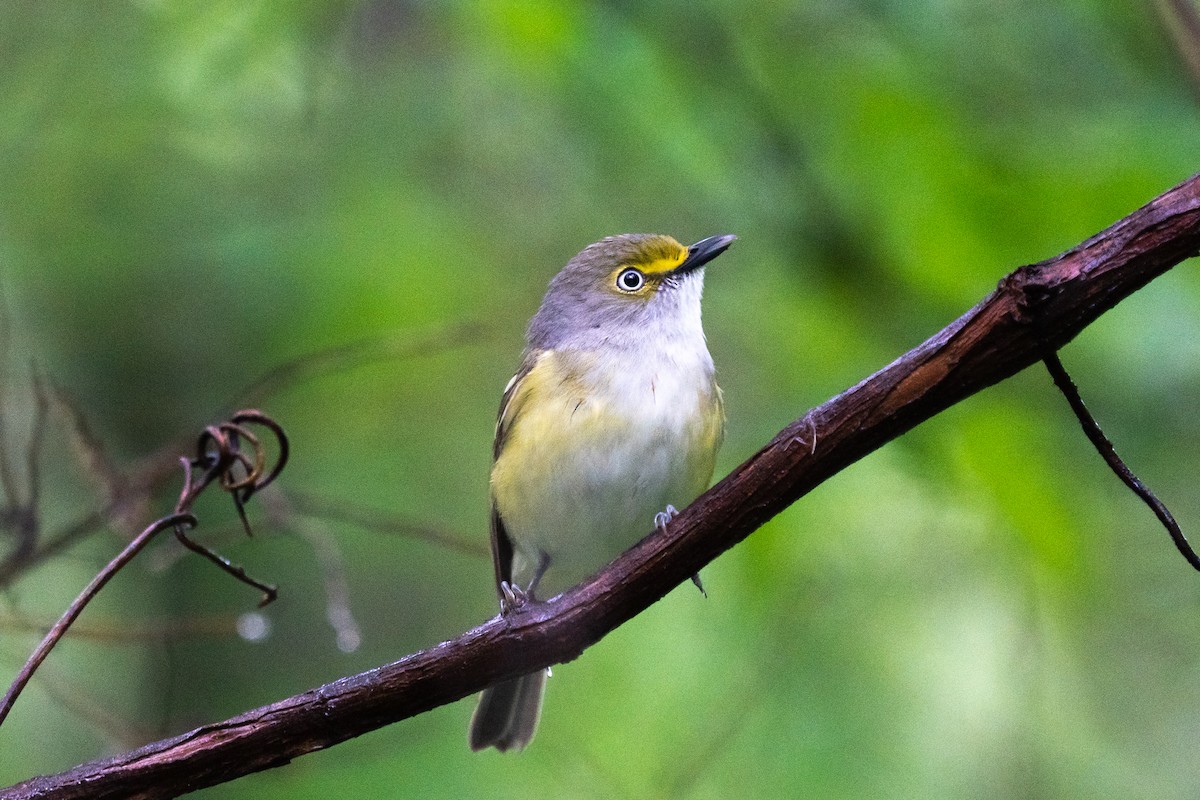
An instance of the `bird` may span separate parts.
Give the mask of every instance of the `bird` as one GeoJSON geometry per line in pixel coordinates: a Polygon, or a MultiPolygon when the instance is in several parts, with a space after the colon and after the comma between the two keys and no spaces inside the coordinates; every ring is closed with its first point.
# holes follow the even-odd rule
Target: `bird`
{"type": "MultiPolygon", "coordinates": [[[[619,234],[593,243],[574,256],[551,280],[539,308],[529,323],[520,367],[503,392],[496,425],[490,481],[490,530],[496,586],[502,614],[541,597],[550,597],[582,581],[674,515],[709,485],[725,427],[723,400],[702,326],[701,311],[705,266],[728,249],[737,236],[718,234],[685,247],[669,235],[619,234]]],[[[494,747],[501,752],[525,749],[537,730],[548,670],[541,670],[485,688],[469,724],[469,746],[476,751],[494,747]]]]}

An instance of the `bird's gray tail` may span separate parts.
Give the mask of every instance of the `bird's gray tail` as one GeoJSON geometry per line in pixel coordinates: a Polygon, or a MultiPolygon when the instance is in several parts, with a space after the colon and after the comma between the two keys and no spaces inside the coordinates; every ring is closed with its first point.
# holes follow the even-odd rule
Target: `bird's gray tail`
{"type": "Polygon", "coordinates": [[[485,690],[472,717],[469,730],[469,743],[472,750],[477,751],[493,746],[502,752],[512,749],[521,750],[533,739],[539,721],[546,676],[546,670],[539,671],[500,683],[485,690]]]}

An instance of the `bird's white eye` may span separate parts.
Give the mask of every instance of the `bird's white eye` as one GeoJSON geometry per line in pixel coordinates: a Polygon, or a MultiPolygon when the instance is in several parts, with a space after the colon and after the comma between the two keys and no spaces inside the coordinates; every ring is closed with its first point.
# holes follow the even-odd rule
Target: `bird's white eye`
{"type": "Polygon", "coordinates": [[[645,283],[645,279],[642,273],[638,270],[634,268],[628,268],[619,273],[616,280],[617,285],[622,291],[633,292],[637,291],[643,287],[645,283]]]}

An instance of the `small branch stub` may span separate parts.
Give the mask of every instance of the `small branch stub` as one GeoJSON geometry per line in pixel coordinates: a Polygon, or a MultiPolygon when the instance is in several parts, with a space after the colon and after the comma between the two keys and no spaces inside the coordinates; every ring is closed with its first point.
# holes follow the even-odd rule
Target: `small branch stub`
{"type": "Polygon", "coordinates": [[[1132,492],[1145,502],[1166,529],[1176,547],[1187,562],[1196,570],[1200,572],[1200,559],[1188,541],[1174,517],[1165,505],[1132,471],[1117,454],[1114,447],[1086,407],[1076,386],[1055,352],[1045,357],[1044,362],[1056,386],[1067,400],[1087,437],[1109,467],[1132,492]]]}

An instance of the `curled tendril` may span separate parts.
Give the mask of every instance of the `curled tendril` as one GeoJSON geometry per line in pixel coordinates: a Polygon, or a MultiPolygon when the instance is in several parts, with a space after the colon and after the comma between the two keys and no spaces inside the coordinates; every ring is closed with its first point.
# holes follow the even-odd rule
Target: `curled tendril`
{"type": "MultiPolygon", "coordinates": [[[[177,512],[189,506],[199,492],[215,481],[230,493],[246,534],[251,536],[251,528],[245,512],[245,504],[251,496],[273,482],[287,462],[289,450],[286,434],[278,423],[260,411],[251,409],[237,412],[228,420],[205,428],[198,438],[195,458],[180,458],[185,474],[185,484],[176,508],[177,512]],[[267,452],[262,440],[250,429],[249,424],[264,427],[274,436],[278,452],[274,464],[267,471],[267,452]]],[[[212,550],[188,537],[184,524],[174,525],[175,537],[187,548],[203,556],[237,579],[264,592],[260,606],[271,602],[278,596],[276,587],[251,577],[240,567],[212,550]]]]}

